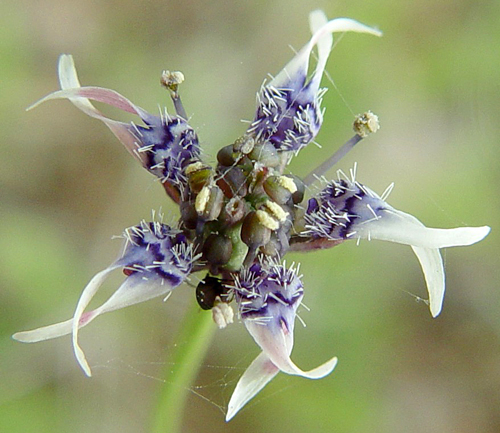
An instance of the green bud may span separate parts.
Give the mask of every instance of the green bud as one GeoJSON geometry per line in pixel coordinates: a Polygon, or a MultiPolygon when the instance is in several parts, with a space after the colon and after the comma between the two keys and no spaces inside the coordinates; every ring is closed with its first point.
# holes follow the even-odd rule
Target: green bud
{"type": "Polygon", "coordinates": [[[231,240],[227,236],[216,234],[211,234],[205,241],[202,249],[204,258],[206,260],[212,265],[217,266],[223,265],[229,262],[232,254],[232,245],[231,240]]]}
{"type": "Polygon", "coordinates": [[[247,176],[241,167],[233,166],[224,171],[217,183],[224,192],[227,198],[231,198],[234,196],[239,196],[243,197],[247,194],[248,190],[247,181],[247,176]]]}
{"type": "Polygon", "coordinates": [[[196,194],[200,192],[203,187],[209,183],[212,177],[212,168],[198,161],[187,166],[185,170],[185,173],[188,179],[188,183],[192,192],[196,194]]]}
{"type": "Polygon", "coordinates": [[[231,166],[236,162],[235,153],[233,149],[233,145],[228,145],[219,150],[217,154],[217,159],[219,163],[223,166],[231,166]]]}
{"type": "Polygon", "coordinates": [[[261,216],[256,212],[251,212],[245,217],[241,231],[241,239],[249,248],[254,249],[264,245],[269,242],[271,234],[271,230],[265,226],[261,222],[261,216]]]}
{"type": "Polygon", "coordinates": [[[198,214],[196,211],[194,202],[190,201],[180,201],[180,207],[181,219],[184,225],[188,229],[195,229],[197,225],[198,218],[198,214]]]}
{"type": "Polygon", "coordinates": [[[288,178],[289,178],[293,181],[296,186],[296,191],[292,193],[292,200],[294,204],[298,204],[302,202],[304,198],[305,192],[305,186],[303,180],[298,177],[292,174],[288,174],[284,176],[288,178]]]}

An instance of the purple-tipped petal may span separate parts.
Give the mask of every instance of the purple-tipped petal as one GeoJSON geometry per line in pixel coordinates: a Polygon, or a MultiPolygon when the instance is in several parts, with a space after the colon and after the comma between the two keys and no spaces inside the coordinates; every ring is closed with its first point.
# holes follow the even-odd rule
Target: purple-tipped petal
{"type": "Polygon", "coordinates": [[[483,239],[490,231],[490,227],[465,227],[450,229],[426,228],[416,217],[395,209],[370,189],[352,180],[340,179],[331,182],[314,198],[310,199],[305,217],[307,235],[314,239],[344,240],[351,239],[376,239],[411,245],[422,267],[427,286],[431,314],[436,317],[441,311],[445,288],[444,270],[439,248],[471,245],[483,239]]]}
{"type": "Polygon", "coordinates": [[[264,387],[275,375],[279,371],[312,379],[319,379],[331,373],[337,363],[337,359],[333,358],[319,367],[309,371],[304,371],[295,365],[290,357],[293,347],[293,332],[297,308],[300,304],[303,296],[303,286],[297,271],[293,266],[287,269],[284,265],[273,263],[269,264],[254,265],[250,270],[243,270],[235,281],[234,289],[239,308],[239,312],[245,326],[251,335],[262,350],[262,354],[255,360],[239,381],[230,402],[227,420],[233,417],[238,410],[264,387]]]}
{"type": "Polygon", "coordinates": [[[254,120],[247,131],[248,135],[261,142],[268,141],[278,150],[289,151],[298,151],[312,141],[318,133],[322,123],[323,115],[321,108],[321,101],[324,90],[320,90],[320,83],[333,43],[332,33],[351,31],[371,34],[381,36],[379,31],[363,25],[353,20],[342,18],[333,20],[328,22],[326,17],[322,11],[313,11],[310,16],[310,25],[313,36],[307,45],[303,47],[278,75],[267,84],[263,85],[257,96],[257,108],[254,120]],[[316,45],[318,49],[318,62],[312,77],[308,80],[307,75],[311,53],[316,45]]]}
{"type": "Polygon", "coordinates": [[[186,186],[186,179],[183,172],[186,165],[193,160],[199,159],[200,150],[196,133],[182,117],[165,115],[160,117],[152,115],[115,91],[98,87],[81,87],[77,75],[73,59],[71,55],[62,55],[59,60],[59,78],[62,90],[51,93],[27,109],[31,109],[46,101],[54,99],[68,99],[78,108],[86,114],[105,123],[114,134],[122,143],[130,154],[145,168],[164,182],[168,182],[172,184],[182,192],[186,186]],[[100,102],[139,116],[146,126],[125,123],[109,119],[93,106],[92,101],[100,102]]]}
{"type": "Polygon", "coordinates": [[[78,332],[80,328],[88,324],[99,315],[149,300],[156,297],[163,296],[182,283],[191,271],[195,257],[191,246],[187,244],[183,235],[163,224],[144,222],[125,231],[126,245],[124,255],[109,267],[95,275],[83,291],[76,308],[73,318],[67,321],[33,330],[14,334],[13,338],[22,342],[36,342],[58,337],[72,333],[74,351],[79,364],[87,375],[91,377],[91,371],[84,354],[78,343],[78,332]],[[98,308],[89,312],[84,311],[109,274],[117,268],[123,268],[127,278],[123,283],[107,301],[98,308]]]}

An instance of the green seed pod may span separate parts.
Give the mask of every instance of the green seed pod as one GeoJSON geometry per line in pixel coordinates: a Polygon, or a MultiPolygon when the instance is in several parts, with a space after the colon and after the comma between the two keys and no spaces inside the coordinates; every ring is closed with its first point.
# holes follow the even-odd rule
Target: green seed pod
{"type": "Polygon", "coordinates": [[[208,261],[211,265],[218,266],[226,264],[230,260],[232,252],[232,244],[230,239],[226,236],[218,234],[211,234],[205,241],[202,249],[203,253],[204,259],[208,261]]]}
{"type": "Polygon", "coordinates": [[[284,204],[288,202],[292,196],[292,193],[297,190],[294,182],[290,178],[282,176],[271,176],[266,179],[263,185],[263,187],[268,196],[275,202],[279,204],[284,204]]]}
{"type": "Polygon", "coordinates": [[[247,181],[247,177],[245,173],[242,168],[233,166],[223,171],[223,173],[217,183],[224,192],[227,198],[231,198],[234,196],[239,196],[243,197],[247,194],[248,190],[247,181]]]}
{"type": "Polygon", "coordinates": [[[305,186],[303,181],[299,177],[292,174],[288,174],[284,176],[291,179],[292,179],[296,186],[296,191],[292,193],[292,199],[294,204],[298,204],[302,202],[304,198],[305,192],[305,186]]]}
{"type": "Polygon", "coordinates": [[[235,157],[235,153],[233,150],[233,145],[228,145],[221,148],[217,154],[217,159],[219,163],[223,166],[231,166],[235,163],[236,159],[235,157]]]}
{"type": "Polygon", "coordinates": [[[249,248],[254,249],[266,244],[269,242],[271,234],[271,230],[265,226],[261,223],[261,218],[257,212],[250,212],[244,219],[241,231],[241,239],[249,248]]]}

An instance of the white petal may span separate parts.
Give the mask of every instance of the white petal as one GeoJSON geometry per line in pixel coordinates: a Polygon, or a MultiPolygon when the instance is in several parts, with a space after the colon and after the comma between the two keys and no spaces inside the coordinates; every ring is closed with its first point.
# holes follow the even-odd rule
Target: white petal
{"type": "Polygon", "coordinates": [[[424,275],[426,281],[429,298],[429,305],[432,316],[437,317],[441,311],[442,307],[445,290],[445,277],[443,263],[441,255],[438,249],[434,249],[417,247],[412,247],[421,265],[424,275]]]}
{"type": "MultiPolygon", "coordinates": [[[[71,55],[63,54],[59,57],[58,70],[59,81],[62,90],[77,88],[81,87],[77,74],[73,58],[71,55]]],[[[88,99],[80,97],[69,98],[72,103],[78,108],[87,113],[90,111],[97,112],[99,111],[92,105],[88,99]]]]}
{"type": "Polygon", "coordinates": [[[262,353],[254,360],[241,377],[238,382],[229,402],[228,409],[226,416],[226,421],[231,420],[247,402],[251,400],[262,388],[274,378],[279,371],[279,368],[275,366],[264,352],[260,352],[262,353]]]}
{"type": "MultiPolygon", "coordinates": [[[[60,337],[71,333],[73,328],[73,319],[69,319],[69,320],[28,331],[19,332],[13,335],[13,338],[21,342],[32,343],[60,337]]],[[[116,269],[117,265],[113,265],[108,268],[100,272],[94,276],[85,288],[83,293],[91,291],[96,292],[104,280],[110,272],[116,269]]],[[[86,313],[81,317],[79,327],[83,327],[92,321],[97,316],[93,310],[92,312],[86,313]]]]}
{"type": "MultiPolygon", "coordinates": [[[[320,83],[333,44],[333,37],[331,33],[328,33],[323,35],[318,41],[317,45],[318,55],[317,66],[311,81],[314,81],[313,87],[318,90],[320,83]]],[[[328,22],[326,14],[322,10],[317,10],[310,13],[309,18],[311,32],[313,35],[320,31],[321,28],[325,26],[328,22]]]]}
{"type": "Polygon", "coordinates": [[[389,241],[404,244],[425,248],[439,248],[470,245],[480,241],[489,233],[490,228],[486,226],[480,227],[464,227],[449,229],[445,229],[427,228],[416,218],[404,212],[392,208],[384,210],[379,213],[379,217],[359,224],[355,226],[356,237],[389,241]]]}
{"type": "Polygon", "coordinates": [[[373,34],[371,35],[381,36],[382,32],[364,25],[352,19],[342,18],[335,19],[327,22],[319,28],[316,27],[324,19],[321,12],[315,10],[311,15],[310,19],[311,23],[311,28],[316,31],[307,45],[302,48],[296,55],[274,79],[268,84],[277,87],[281,87],[286,86],[286,83],[290,82],[290,78],[300,74],[306,77],[309,63],[309,58],[314,46],[318,44],[319,50],[318,68],[316,69],[314,79],[320,78],[327,60],[332,45],[331,34],[337,32],[346,32],[350,31],[355,32],[373,34]]]}
{"type": "Polygon", "coordinates": [[[72,332],[72,325],[73,319],[69,319],[69,320],[51,325],[43,327],[28,331],[24,331],[16,333],[11,337],[20,342],[29,343],[33,343],[46,340],[55,338],[69,334],[72,332]]]}
{"type": "MultiPolygon", "coordinates": [[[[92,312],[92,319],[101,314],[123,308],[155,298],[166,294],[171,291],[173,287],[159,278],[142,279],[139,273],[128,277],[118,289],[103,305],[92,312]]],[[[80,299],[77,305],[73,320],[73,326],[72,330],[73,336],[73,344],[76,358],[84,371],[88,376],[91,376],[91,372],[83,352],[78,344],[78,331],[81,326],[79,323],[84,311],[99,288],[91,283],[101,274],[97,274],[91,282],[84,290],[80,299]]]]}
{"type": "Polygon", "coordinates": [[[293,335],[286,330],[283,326],[277,329],[270,326],[261,324],[247,320],[245,324],[248,330],[254,339],[273,363],[282,371],[291,375],[296,375],[312,379],[318,379],[330,374],[333,370],[338,360],[335,356],[325,363],[316,368],[309,371],[303,371],[293,363],[290,356],[293,346],[293,335]]]}
{"type": "Polygon", "coordinates": [[[88,312],[84,311],[110,272],[122,265],[115,264],[95,275],[82,292],[73,318],[66,321],[29,331],[20,332],[13,335],[13,338],[21,342],[32,343],[54,338],[73,333],[73,343],[75,355],[81,367],[87,375],[91,377],[91,372],[83,352],[78,343],[78,330],[92,321],[99,315],[149,300],[166,294],[174,288],[161,278],[142,279],[140,273],[128,277],[106,302],[96,309],[88,312]]]}
{"type": "Polygon", "coordinates": [[[58,69],[60,85],[62,90],[54,92],[41,99],[26,109],[31,110],[46,101],[54,99],[68,99],[78,108],[86,114],[105,123],[118,139],[122,142],[129,153],[144,166],[146,156],[137,152],[137,138],[132,131],[131,126],[128,124],[110,119],[104,115],[96,108],[91,104],[90,99],[110,105],[139,116],[144,120],[152,117],[149,113],[134,104],[126,98],[114,91],[107,89],[96,87],[81,87],[77,74],[72,55],[62,54],[59,59],[58,69]]]}
{"type": "MultiPolygon", "coordinates": [[[[91,372],[83,352],[78,344],[78,330],[80,327],[80,321],[86,307],[97,292],[107,276],[112,270],[116,269],[117,265],[113,265],[95,275],[83,291],[78,303],[74,314],[72,326],[73,344],[75,355],[79,363],[87,376],[91,376],[91,372]]],[[[98,316],[95,313],[93,317],[98,316]]]]}

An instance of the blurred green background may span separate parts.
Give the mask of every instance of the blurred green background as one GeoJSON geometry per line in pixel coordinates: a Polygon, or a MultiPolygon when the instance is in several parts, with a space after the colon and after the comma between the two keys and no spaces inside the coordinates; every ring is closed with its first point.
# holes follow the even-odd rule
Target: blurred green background
{"type": "MultiPolygon", "coordinates": [[[[145,432],[162,379],[161,373],[175,347],[179,323],[194,290],[179,287],[167,303],[156,300],[104,316],[83,331],[80,338],[95,375],[88,380],[74,361],[69,337],[34,345],[24,345],[11,340],[12,333],[70,318],[82,289],[93,275],[116,259],[121,243],[110,238],[161,207],[171,220],[177,215],[160,186],[128,154],[102,124],[80,113],[67,101],[48,102],[30,113],[23,110],[33,102],[57,88],[56,63],[60,53],[73,53],[82,83],[115,89],[151,112],[170,101],[159,85],[161,69],[182,70],[187,80],[180,91],[210,162],[219,147],[230,143],[246,129],[239,119],[252,119],[256,92],[267,73],[277,73],[292,56],[289,44],[298,50],[309,38],[307,15],[314,8],[323,8],[329,17],[348,16],[384,30],[384,38],[347,34],[333,50],[327,69],[337,85],[325,95],[326,119],[318,140],[324,147],[308,146],[290,166],[295,174],[305,175],[351,136],[352,115],[370,109],[379,115],[382,129],[341,161],[339,167],[347,171],[358,161],[358,179],[380,193],[393,181],[397,184],[388,202],[416,216],[427,225],[441,227],[492,225],[493,231],[485,241],[470,247],[445,250],[447,289],[442,315],[432,320],[426,304],[415,299],[426,296],[424,280],[417,261],[408,247],[380,242],[347,243],[332,250],[287,258],[301,262],[307,291],[304,301],[312,311],[300,311],[308,327],[297,326],[294,359],[300,367],[313,368],[335,354],[340,362],[331,376],[316,382],[281,374],[227,425],[223,413],[239,376],[259,351],[240,323],[218,332],[190,395],[183,422],[183,432],[480,432],[500,432],[500,399],[499,186],[500,4],[497,0],[339,1],[217,1],[181,0],[141,1],[13,0],[0,3],[0,70],[2,139],[0,158],[0,432],[145,432]]],[[[117,275],[102,295],[103,300],[121,281],[117,275]]],[[[106,111],[127,120],[115,110],[106,111]]]]}

